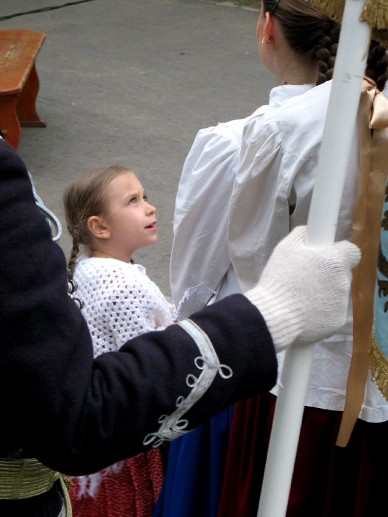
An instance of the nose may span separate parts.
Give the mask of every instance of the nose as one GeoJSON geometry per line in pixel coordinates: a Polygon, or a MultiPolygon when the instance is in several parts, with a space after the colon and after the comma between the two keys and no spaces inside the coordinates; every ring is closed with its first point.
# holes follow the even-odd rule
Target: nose
{"type": "Polygon", "coordinates": [[[147,214],[151,215],[152,214],[156,213],[156,208],[151,204],[147,201],[146,204],[146,208],[147,214]]]}

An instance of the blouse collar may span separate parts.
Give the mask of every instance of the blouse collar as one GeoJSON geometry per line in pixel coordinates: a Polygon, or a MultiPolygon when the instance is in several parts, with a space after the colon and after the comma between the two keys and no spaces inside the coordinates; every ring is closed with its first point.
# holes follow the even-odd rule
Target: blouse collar
{"type": "Polygon", "coordinates": [[[306,92],[311,89],[316,85],[312,84],[308,84],[296,85],[287,84],[283,85],[280,85],[273,88],[270,93],[269,101],[269,105],[278,104],[295,96],[300,95],[306,92]]]}

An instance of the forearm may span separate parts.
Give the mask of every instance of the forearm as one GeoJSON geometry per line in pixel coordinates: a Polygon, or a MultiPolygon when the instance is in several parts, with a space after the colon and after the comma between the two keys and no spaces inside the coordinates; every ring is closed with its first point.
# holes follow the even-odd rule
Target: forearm
{"type": "Polygon", "coordinates": [[[145,447],[145,436],[160,432],[159,416],[174,414],[178,397],[189,398],[190,405],[181,417],[188,420],[189,430],[238,398],[272,388],[276,378],[276,358],[269,333],[258,311],[241,294],[192,317],[209,337],[219,363],[231,368],[234,373],[227,379],[217,374],[199,400],[191,396],[190,375],[197,379],[201,372],[201,353],[192,338],[179,326],[172,326],[164,331],[140,336],[122,347],[120,352],[105,354],[93,361],[91,340],[86,324],[77,308],[67,295],[66,264],[62,251],[51,239],[48,225],[35,206],[25,166],[5,143],[0,143],[0,256],[1,320],[0,337],[2,349],[0,365],[0,385],[4,398],[2,407],[5,419],[0,431],[0,438],[4,452],[22,448],[29,456],[36,456],[49,466],[74,474],[92,472],[119,459],[137,453],[145,447]]]}
{"type": "Polygon", "coordinates": [[[95,470],[118,459],[133,455],[157,443],[159,439],[171,439],[180,435],[183,424],[186,432],[238,399],[269,390],[276,381],[277,365],[271,339],[256,309],[241,295],[236,295],[194,316],[193,320],[208,334],[217,356],[212,365],[214,378],[198,401],[194,379],[198,380],[203,372],[202,354],[191,338],[180,326],[174,325],[164,331],[142,335],[123,346],[119,353],[104,354],[94,361],[90,380],[77,388],[78,395],[82,391],[85,398],[68,403],[78,380],[76,367],[71,368],[73,380],[69,379],[66,384],[70,396],[66,396],[65,386],[60,412],[62,423],[55,433],[63,438],[63,443],[55,445],[53,450],[46,452],[46,442],[42,443],[45,463],[52,462],[62,470],[78,473],[95,470]],[[178,397],[183,397],[189,404],[182,413],[177,406],[178,397]],[[160,424],[159,419],[163,416],[170,417],[167,427],[160,424]]]}
{"type": "Polygon", "coordinates": [[[174,325],[164,331],[142,335],[123,346],[120,352],[104,354],[93,361],[89,350],[90,344],[86,326],[81,326],[78,333],[73,332],[71,340],[56,345],[57,336],[39,350],[40,358],[35,371],[22,360],[14,366],[14,373],[30,367],[30,378],[21,383],[18,379],[11,392],[21,394],[12,400],[18,412],[10,426],[16,425],[19,442],[14,446],[23,448],[28,455],[38,457],[46,464],[59,470],[73,474],[92,472],[116,461],[135,454],[157,443],[159,438],[171,439],[180,435],[182,422],[188,421],[183,431],[191,429],[238,399],[269,390],[276,381],[277,363],[271,339],[258,311],[241,295],[235,295],[207,309],[192,318],[209,336],[217,358],[212,364],[214,377],[199,400],[189,376],[198,380],[203,371],[202,354],[192,339],[180,326],[174,325]],[[189,405],[184,412],[176,414],[178,396],[188,400],[189,405]],[[164,415],[169,417],[172,423],[163,431],[158,419],[164,415]],[[40,363],[53,370],[53,375],[39,371],[40,363]],[[19,419],[31,421],[30,426],[23,426],[19,419]],[[53,346],[57,357],[55,361],[51,356],[53,346]]]}

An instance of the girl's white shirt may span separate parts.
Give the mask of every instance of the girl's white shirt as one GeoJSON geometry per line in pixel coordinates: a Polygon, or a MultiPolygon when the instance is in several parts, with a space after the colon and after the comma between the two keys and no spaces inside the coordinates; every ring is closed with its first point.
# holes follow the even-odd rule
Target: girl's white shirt
{"type": "Polygon", "coordinates": [[[74,280],[77,284],[77,296],[85,303],[82,311],[91,333],[95,357],[105,352],[116,351],[128,340],[146,332],[162,329],[173,323],[172,308],[155,283],[150,280],[143,266],[109,258],[83,257],[77,260],[74,275],[74,280]]]}
{"type": "MultiPolygon", "coordinates": [[[[262,106],[246,119],[235,120],[199,131],[185,162],[178,189],[174,219],[174,235],[170,270],[172,295],[177,304],[187,288],[203,283],[217,292],[217,300],[234,292],[245,291],[255,285],[274,247],[294,227],[306,223],[318,160],[331,86],[331,81],[314,88],[310,85],[284,85],[276,87],[271,91],[268,105],[262,106]],[[295,205],[295,209],[290,216],[290,205],[295,205]]],[[[348,320],[341,332],[330,339],[316,344],[306,400],[306,406],[343,411],[346,385],[352,350],[352,311],[350,305],[348,320]]],[[[336,239],[350,238],[353,210],[358,191],[358,134],[354,130],[354,144],[349,162],[336,239]]],[[[369,378],[360,418],[373,422],[388,421],[388,405],[374,383],[369,378]]],[[[280,383],[284,352],[278,355],[280,383]]]]}

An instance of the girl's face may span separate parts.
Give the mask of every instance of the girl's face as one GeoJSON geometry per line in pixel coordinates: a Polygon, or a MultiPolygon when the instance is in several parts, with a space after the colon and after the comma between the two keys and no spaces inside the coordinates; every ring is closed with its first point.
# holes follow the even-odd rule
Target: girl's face
{"type": "Polygon", "coordinates": [[[157,241],[156,210],[148,201],[145,191],[137,177],[131,172],[124,172],[111,181],[106,190],[106,212],[104,216],[104,221],[109,231],[109,245],[113,257],[126,262],[130,260],[134,251],[157,241]]]}

